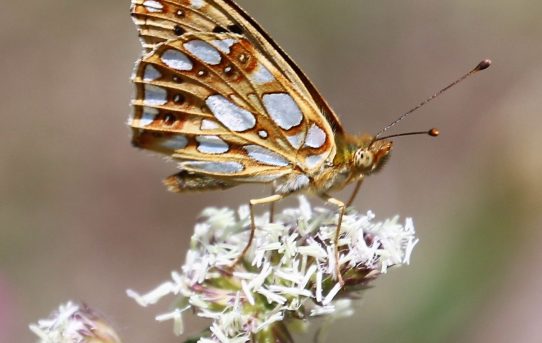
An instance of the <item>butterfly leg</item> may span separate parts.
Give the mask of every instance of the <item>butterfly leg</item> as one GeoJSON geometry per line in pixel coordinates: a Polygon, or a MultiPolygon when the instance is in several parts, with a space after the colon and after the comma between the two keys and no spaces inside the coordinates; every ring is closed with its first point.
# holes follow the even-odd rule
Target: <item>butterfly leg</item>
{"type": "Polygon", "coordinates": [[[352,193],[347,203],[346,202],[346,207],[350,207],[355,199],[358,193],[363,182],[364,178],[362,176],[362,178],[358,180],[352,193]]]}
{"type": "MultiPolygon", "coordinates": [[[[275,201],[269,204],[269,222],[272,223],[273,223],[274,219],[275,207],[275,201]]],[[[273,187],[272,192],[272,196],[275,195],[275,190],[273,187]]]]}
{"type": "Polygon", "coordinates": [[[335,250],[335,269],[337,274],[338,280],[341,286],[345,284],[341,273],[339,260],[340,256],[339,251],[339,241],[341,229],[342,221],[346,207],[345,203],[326,194],[320,195],[323,200],[338,207],[339,212],[338,221],[334,238],[333,242],[335,250]]]}
{"type": "Polygon", "coordinates": [[[246,245],[243,250],[230,267],[232,270],[236,265],[240,263],[250,248],[255,234],[256,228],[254,212],[254,207],[257,205],[268,204],[272,204],[284,198],[284,195],[280,194],[275,194],[266,198],[256,199],[252,199],[249,204],[250,208],[250,233],[248,241],[246,245]]]}

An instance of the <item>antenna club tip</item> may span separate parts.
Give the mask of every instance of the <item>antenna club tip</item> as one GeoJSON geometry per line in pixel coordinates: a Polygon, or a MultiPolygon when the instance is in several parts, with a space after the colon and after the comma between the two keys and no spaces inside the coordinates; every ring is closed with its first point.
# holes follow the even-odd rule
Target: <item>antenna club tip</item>
{"type": "Polygon", "coordinates": [[[440,131],[436,128],[432,128],[432,129],[428,131],[428,135],[432,136],[433,137],[438,137],[440,135],[440,131]]]}
{"type": "Polygon", "coordinates": [[[481,71],[486,69],[490,67],[492,63],[493,62],[489,59],[485,59],[478,64],[475,69],[477,71],[481,71]]]}

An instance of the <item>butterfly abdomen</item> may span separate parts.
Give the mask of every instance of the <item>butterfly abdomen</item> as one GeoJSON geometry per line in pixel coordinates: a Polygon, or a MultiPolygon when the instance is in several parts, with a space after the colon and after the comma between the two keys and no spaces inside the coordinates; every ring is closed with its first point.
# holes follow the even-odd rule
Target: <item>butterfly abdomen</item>
{"type": "Polygon", "coordinates": [[[178,193],[183,192],[215,190],[225,189],[233,187],[238,184],[237,183],[216,178],[183,170],[176,174],[170,176],[163,181],[169,191],[178,193]]]}

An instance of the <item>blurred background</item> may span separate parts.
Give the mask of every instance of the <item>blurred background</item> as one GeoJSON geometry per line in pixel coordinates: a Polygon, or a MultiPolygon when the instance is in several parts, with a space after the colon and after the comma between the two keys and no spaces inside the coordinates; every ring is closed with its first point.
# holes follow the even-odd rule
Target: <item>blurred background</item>
{"type": "MultiPolygon", "coordinates": [[[[355,205],[360,210],[372,209],[381,218],[397,214],[414,217],[420,240],[409,267],[397,269],[382,277],[358,304],[356,316],[337,322],[329,336],[340,335],[343,342],[540,342],[542,334],[542,248],[542,160],[539,149],[542,144],[542,3],[528,0],[506,1],[294,0],[238,0],[254,16],[308,73],[341,117],[349,132],[376,132],[404,112],[487,57],[494,61],[493,67],[452,90],[399,125],[395,132],[440,127],[441,138],[418,137],[397,140],[392,159],[383,171],[367,180],[355,205]]],[[[0,99],[2,116],[0,154],[0,342],[35,342],[26,325],[48,315],[57,305],[70,299],[84,301],[100,311],[112,322],[126,342],[181,342],[172,335],[171,323],[156,323],[153,316],[168,306],[167,301],[149,309],[140,308],[124,294],[127,287],[142,291],[152,289],[182,263],[197,214],[206,206],[236,206],[269,193],[262,186],[244,186],[221,192],[181,195],[167,193],[160,179],[175,172],[175,165],[129,146],[130,133],[125,124],[132,88],[128,77],[141,49],[129,13],[129,1],[33,0],[5,2],[0,13],[0,99]]],[[[204,323],[187,316],[189,331],[196,334],[204,323]]]]}

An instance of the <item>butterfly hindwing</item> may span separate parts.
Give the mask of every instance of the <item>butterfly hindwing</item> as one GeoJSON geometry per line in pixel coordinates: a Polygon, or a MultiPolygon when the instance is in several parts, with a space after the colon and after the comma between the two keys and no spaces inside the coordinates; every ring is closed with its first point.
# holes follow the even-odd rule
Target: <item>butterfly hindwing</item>
{"type": "Polygon", "coordinates": [[[256,50],[252,43],[240,35],[228,33],[183,34],[180,38],[160,43],[137,64],[134,76],[136,87],[136,96],[133,102],[134,114],[130,122],[134,132],[133,142],[137,146],[166,154],[180,161],[183,170],[245,182],[267,182],[294,171],[310,174],[333,152],[333,133],[328,123],[322,118],[314,104],[303,97],[274,65],[256,50]]]}

